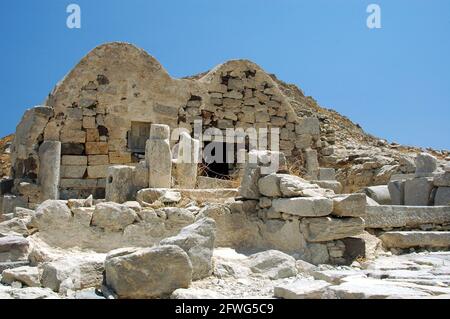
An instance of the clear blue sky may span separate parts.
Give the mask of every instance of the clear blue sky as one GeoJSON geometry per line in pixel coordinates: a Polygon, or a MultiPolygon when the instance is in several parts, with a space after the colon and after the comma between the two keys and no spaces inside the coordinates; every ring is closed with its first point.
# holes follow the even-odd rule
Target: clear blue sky
{"type": "Polygon", "coordinates": [[[101,43],[112,41],[124,41],[133,43],[154,55],[175,78],[205,71],[229,59],[242,58],[250,59],[285,81],[295,83],[324,106],[332,108],[345,115],[374,135],[404,144],[450,149],[450,1],[446,0],[308,0],[178,0],[0,0],[1,58],[0,62],[1,136],[13,132],[25,109],[40,104],[58,81],[90,50],[101,43]],[[82,10],[82,27],[79,31],[66,28],[66,6],[71,3],[78,3],[82,10]],[[366,6],[371,3],[380,4],[382,11],[382,29],[371,30],[366,27],[366,6]]]}

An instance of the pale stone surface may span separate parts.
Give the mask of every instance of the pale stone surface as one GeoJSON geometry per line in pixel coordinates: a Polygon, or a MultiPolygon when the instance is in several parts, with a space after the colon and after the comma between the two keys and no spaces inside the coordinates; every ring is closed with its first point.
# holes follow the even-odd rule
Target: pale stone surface
{"type": "Polygon", "coordinates": [[[450,232],[442,231],[439,232],[435,231],[397,231],[395,232],[387,232],[381,235],[380,238],[385,246],[389,248],[399,248],[404,249],[414,247],[427,247],[450,248],[450,232]]]}
{"type": "Polygon", "coordinates": [[[214,220],[210,218],[203,218],[190,225],[183,228],[177,236],[167,238],[161,241],[159,245],[175,245],[181,247],[188,255],[191,261],[193,270],[192,271],[192,276],[193,280],[201,279],[212,274],[212,258],[216,235],[216,224],[214,220]]]}
{"type": "Polygon", "coordinates": [[[4,262],[13,261],[23,260],[27,258],[29,245],[27,239],[17,236],[8,236],[4,237],[0,237],[0,262],[4,262]]]}
{"type": "Polygon", "coordinates": [[[435,193],[434,204],[436,206],[450,206],[450,187],[438,187],[436,194],[435,193]]]}
{"type": "Polygon", "coordinates": [[[69,256],[50,262],[42,264],[40,268],[42,272],[41,279],[41,283],[43,287],[49,288],[56,292],[65,292],[68,290],[80,290],[91,287],[99,287],[103,278],[104,263],[105,259],[105,254],[84,254],[79,256],[69,256]]]}
{"type": "Polygon", "coordinates": [[[450,187],[450,172],[444,172],[444,173],[435,177],[433,182],[434,186],[441,187],[450,187]]]}
{"type": "Polygon", "coordinates": [[[95,226],[113,231],[119,231],[123,230],[126,226],[130,225],[137,219],[137,215],[132,209],[125,205],[118,204],[113,202],[108,202],[97,204],[93,213],[91,224],[95,226]]]}
{"type": "Polygon", "coordinates": [[[197,299],[201,300],[210,299],[224,299],[223,295],[214,291],[207,289],[188,288],[186,289],[181,288],[176,290],[175,290],[170,297],[172,299],[197,299]]]}
{"type": "Polygon", "coordinates": [[[1,274],[2,275],[1,282],[5,284],[11,285],[14,281],[20,282],[25,285],[31,287],[40,287],[40,270],[36,267],[23,266],[17,268],[4,270],[1,274]]]}
{"type": "Polygon", "coordinates": [[[296,198],[290,198],[274,199],[272,202],[272,208],[277,212],[285,213],[290,214],[295,216],[308,217],[325,216],[330,215],[333,209],[333,201],[329,199],[321,197],[300,197],[296,198]]]}
{"type": "Polygon", "coordinates": [[[201,189],[223,188],[235,188],[235,184],[233,181],[215,178],[208,177],[204,176],[198,176],[197,179],[197,184],[196,188],[201,189]]]}
{"type": "Polygon", "coordinates": [[[364,217],[366,213],[366,194],[358,194],[354,193],[356,194],[345,195],[333,197],[333,215],[344,217],[364,217]]]}
{"type": "Polygon", "coordinates": [[[149,188],[171,188],[171,182],[172,157],[169,140],[170,128],[166,125],[155,125],[151,125],[150,137],[146,146],[146,161],[149,167],[149,188]]]}
{"type": "Polygon", "coordinates": [[[263,252],[257,253],[250,256],[247,263],[252,272],[261,276],[269,278],[273,280],[291,277],[296,276],[298,272],[294,258],[286,254],[276,250],[268,250],[263,252]]]}
{"type": "Polygon", "coordinates": [[[320,218],[304,218],[301,223],[302,231],[306,237],[307,240],[311,242],[322,242],[344,238],[357,235],[363,232],[364,228],[364,220],[361,218],[338,218],[322,217],[320,218]]]}
{"type": "Polygon", "coordinates": [[[330,181],[336,180],[335,169],[333,168],[319,168],[319,180],[323,181],[327,181],[332,180],[330,181]]]}
{"type": "Polygon", "coordinates": [[[149,188],[151,189],[143,189],[137,192],[136,200],[143,205],[151,204],[157,201],[159,201],[166,204],[177,203],[181,200],[182,197],[180,192],[175,190],[169,189],[149,188]]]}
{"type": "Polygon", "coordinates": [[[319,168],[318,155],[316,150],[311,149],[307,149],[304,153],[305,154],[306,168],[308,177],[313,180],[317,180],[318,178],[319,168]]]}
{"type": "Polygon", "coordinates": [[[130,166],[120,165],[109,166],[107,175],[106,186],[106,200],[121,203],[125,202],[132,199],[135,191],[133,181],[134,168],[130,166]]]}
{"type": "Polygon", "coordinates": [[[39,205],[35,213],[37,225],[40,229],[44,230],[50,228],[66,224],[70,222],[72,217],[72,214],[65,201],[48,200],[39,205]]]}
{"type": "Polygon", "coordinates": [[[180,134],[180,138],[178,152],[178,156],[176,162],[176,179],[178,187],[184,189],[191,189],[195,188],[197,181],[197,175],[199,159],[200,143],[197,139],[193,139],[188,133],[184,132],[180,134]]]}
{"type": "Polygon", "coordinates": [[[325,281],[319,280],[298,280],[294,282],[286,285],[276,286],[274,290],[275,297],[286,299],[321,299],[324,293],[326,288],[331,285],[325,281]]]}
{"type": "Polygon", "coordinates": [[[426,176],[429,175],[435,171],[437,167],[437,161],[435,157],[427,153],[420,153],[420,154],[416,156],[415,161],[416,168],[415,175],[418,177],[426,176]]]}
{"type": "Polygon", "coordinates": [[[192,279],[192,266],[188,256],[180,247],[167,245],[168,246],[158,246],[150,248],[119,249],[111,252],[107,255],[105,263],[105,276],[106,284],[117,294],[119,298],[131,299],[152,298],[157,298],[170,296],[176,289],[183,288],[188,288],[192,279]]]}
{"type": "Polygon", "coordinates": [[[373,186],[365,188],[362,192],[366,193],[365,194],[376,202],[381,205],[391,205],[391,199],[388,187],[387,185],[381,185],[377,186],[373,186]]]}
{"type": "Polygon", "coordinates": [[[343,193],[342,192],[342,188],[343,188],[341,183],[337,181],[332,181],[328,180],[324,181],[318,180],[314,180],[310,182],[313,183],[319,186],[324,189],[330,190],[337,194],[343,193]]]}
{"type": "Polygon", "coordinates": [[[429,205],[430,201],[430,195],[433,188],[433,178],[421,177],[410,180],[405,180],[405,205],[410,206],[425,206],[429,205]]]}
{"type": "Polygon", "coordinates": [[[58,190],[60,175],[61,142],[57,141],[44,141],[39,149],[39,153],[40,165],[39,169],[38,182],[41,187],[41,200],[54,199],[59,199],[59,188],[58,190]]]}
{"type": "Polygon", "coordinates": [[[244,171],[243,176],[239,190],[239,195],[245,198],[250,199],[258,199],[261,195],[259,191],[258,182],[260,178],[261,174],[260,168],[254,165],[250,164],[246,164],[244,171]]]}
{"type": "Polygon", "coordinates": [[[365,218],[366,228],[379,228],[418,227],[421,225],[430,224],[446,224],[450,223],[450,207],[434,207],[430,206],[426,207],[408,206],[368,206],[366,209],[366,216],[365,218]]]}
{"type": "Polygon", "coordinates": [[[405,203],[405,182],[403,181],[390,181],[388,185],[388,189],[390,194],[391,200],[391,204],[394,205],[404,205],[405,203]]]}

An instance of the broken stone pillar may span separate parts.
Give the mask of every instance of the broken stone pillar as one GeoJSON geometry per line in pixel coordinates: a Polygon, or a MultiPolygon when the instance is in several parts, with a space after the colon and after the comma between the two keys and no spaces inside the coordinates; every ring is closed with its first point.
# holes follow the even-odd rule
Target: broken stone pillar
{"type": "Polygon", "coordinates": [[[123,165],[115,165],[108,168],[108,174],[106,182],[106,201],[110,202],[123,203],[127,201],[132,200],[134,194],[135,188],[133,184],[134,178],[133,180],[134,167],[123,165]]]}
{"type": "Polygon", "coordinates": [[[427,177],[432,176],[432,173],[436,170],[437,166],[437,159],[433,156],[427,153],[420,153],[420,154],[416,156],[415,161],[416,168],[415,172],[415,176],[418,177],[427,177]]]}
{"type": "Polygon", "coordinates": [[[391,200],[391,204],[394,205],[404,205],[405,203],[405,181],[390,181],[388,185],[388,189],[390,194],[391,200]]]}
{"type": "Polygon", "coordinates": [[[172,157],[169,138],[170,133],[170,129],[168,125],[152,124],[150,132],[150,137],[146,144],[146,158],[149,168],[149,188],[171,188],[171,177],[172,157]]]}
{"type": "Polygon", "coordinates": [[[316,180],[318,179],[319,169],[318,155],[316,150],[308,149],[304,151],[305,157],[305,162],[306,166],[307,174],[310,180],[316,180]]]}
{"type": "Polygon", "coordinates": [[[50,199],[54,200],[59,199],[59,187],[60,173],[61,151],[61,142],[57,141],[44,141],[39,149],[39,162],[40,162],[38,178],[38,182],[41,187],[41,200],[44,201],[50,199]]]}
{"type": "Polygon", "coordinates": [[[199,140],[193,139],[188,133],[184,132],[180,134],[180,139],[178,151],[178,157],[176,163],[176,176],[178,187],[182,189],[194,189],[196,186],[197,179],[198,161],[200,145],[199,140]]]}

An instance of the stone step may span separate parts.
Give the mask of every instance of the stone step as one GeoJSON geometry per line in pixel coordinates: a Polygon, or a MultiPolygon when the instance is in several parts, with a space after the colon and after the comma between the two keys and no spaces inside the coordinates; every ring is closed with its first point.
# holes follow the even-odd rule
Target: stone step
{"type": "Polygon", "coordinates": [[[384,246],[388,248],[397,248],[404,249],[417,247],[426,248],[450,248],[450,232],[446,231],[439,232],[437,231],[394,231],[390,232],[387,232],[380,236],[380,238],[383,242],[384,246]]]}

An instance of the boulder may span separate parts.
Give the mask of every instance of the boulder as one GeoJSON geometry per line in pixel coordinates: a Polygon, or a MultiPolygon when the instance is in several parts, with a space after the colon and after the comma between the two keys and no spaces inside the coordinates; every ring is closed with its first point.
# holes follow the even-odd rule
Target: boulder
{"type": "Polygon", "coordinates": [[[450,187],[450,172],[444,172],[444,173],[439,175],[434,178],[434,183],[433,181],[434,186],[439,187],[450,187]]]}
{"type": "Polygon", "coordinates": [[[2,272],[1,282],[5,284],[10,285],[14,282],[19,282],[29,287],[40,287],[40,278],[41,272],[37,267],[21,266],[23,267],[19,267],[12,269],[7,269],[2,272]]]}
{"type": "Polygon", "coordinates": [[[42,272],[41,283],[43,287],[49,288],[56,292],[65,292],[68,290],[80,290],[92,287],[97,287],[101,285],[103,275],[105,256],[104,254],[84,254],[77,256],[67,256],[57,260],[45,263],[39,266],[42,272]]]}
{"type": "Polygon", "coordinates": [[[105,263],[105,280],[106,284],[119,298],[128,299],[135,299],[158,298],[170,296],[176,290],[180,288],[188,288],[192,279],[192,265],[188,255],[178,246],[165,245],[148,248],[120,249],[112,251],[107,255],[105,263]]]}
{"type": "Polygon", "coordinates": [[[309,242],[322,242],[351,237],[359,234],[364,231],[364,220],[361,218],[340,218],[322,217],[320,218],[306,218],[302,219],[301,226],[302,231],[309,242]]]}
{"type": "Polygon", "coordinates": [[[22,237],[16,236],[8,236],[4,237],[0,237],[0,262],[8,262],[13,261],[11,262],[27,259],[28,254],[29,244],[28,240],[22,237]]]}
{"type": "Polygon", "coordinates": [[[110,231],[121,231],[127,226],[133,223],[138,217],[134,210],[129,207],[128,206],[111,202],[107,202],[103,203],[97,204],[93,213],[91,225],[103,228],[110,231]]]}
{"type": "Polygon", "coordinates": [[[276,212],[284,213],[296,216],[307,217],[327,216],[332,213],[333,207],[333,201],[329,199],[322,197],[298,197],[296,198],[286,198],[274,199],[272,202],[272,209],[276,212]]]}
{"type": "Polygon", "coordinates": [[[327,287],[332,286],[325,281],[319,280],[311,280],[301,279],[289,284],[282,285],[274,287],[274,296],[278,298],[289,299],[321,299],[326,291],[327,287]]]}
{"type": "Polygon", "coordinates": [[[212,273],[212,258],[216,234],[216,224],[214,220],[210,218],[203,218],[191,225],[187,226],[181,230],[179,234],[176,236],[165,239],[160,242],[160,245],[175,245],[181,247],[188,255],[191,261],[193,270],[192,275],[193,280],[201,279],[210,276],[212,273]]]}
{"type": "Polygon", "coordinates": [[[365,216],[366,206],[366,195],[362,194],[354,193],[356,194],[345,195],[333,197],[333,215],[344,217],[361,217],[365,216]]]}
{"type": "Polygon", "coordinates": [[[437,159],[433,156],[427,153],[421,153],[416,156],[415,161],[416,169],[415,173],[416,177],[424,177],[429,176],[436,170],[437,166],[437,159]]]}
{"type": "Polygon", "coordinates": [[[262,252],[251,255],[248,259],[247,264],[253,273],[266,277],[270,279],[274,280],[296,276],[298,272],[296,265],[296,262],[294,258],[280,251],[274,250],[270,250],[262,252]]]}
{"type": "Polygon", "coordinates": [[[26,287],[28,288],[16,289],[11,289],[9,293],[12,299],[26,299],[30,300],[39,299],[61,299],[61,297],[50,289],[46,288],[32,287],[26,287]]]}
{"type": "Polygon", "coordinates": [[[64,227],[68,223],[72,220],[72,213],[65,201],[57,200],[46,200],[41,204],[37,207],[35,216],[37,225],[39,229],[60,228],[64,227]]]}

